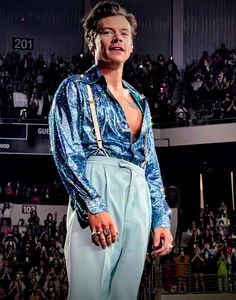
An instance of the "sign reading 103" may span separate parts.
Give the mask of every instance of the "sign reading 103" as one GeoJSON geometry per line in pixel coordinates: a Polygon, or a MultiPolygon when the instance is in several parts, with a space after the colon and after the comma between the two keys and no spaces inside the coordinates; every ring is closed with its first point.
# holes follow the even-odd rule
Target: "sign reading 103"
{"type": "Polygon", "coordinates": [[[26,38],[14,37],[12,40],[12,47],[13,49],[22,50],[30,50],[30,51],[34,49],[34,39],[32,38],[26,38]]]}
{"type": "Polygon", "coordinates": [[[36,205],[22,205],[22,213],[25,214],[29,214],[33,211],[35,211],[36,213],[37,209],[36,205]]]}

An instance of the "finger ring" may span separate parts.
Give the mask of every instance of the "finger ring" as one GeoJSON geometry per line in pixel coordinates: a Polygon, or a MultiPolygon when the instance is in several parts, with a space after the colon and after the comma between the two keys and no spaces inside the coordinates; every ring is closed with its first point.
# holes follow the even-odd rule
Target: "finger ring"
{"type": "Polygon", "coordinates": [[[96,234],[99,235],[103,232],[97,231],[96,234]]]}
{"type": "Polygon", "coordinates": [[[110,232],[109,228],[105,228],[103,232],[105,236],[109,236],[111,232],[110,232]]]}
{"type": "Polygon", "coordinates": [[[91,236],[92,234],[92,237],[98,233],[96,231],[92,231],[91,236]]]}
{"type": "Polygon", "coordinates": [[[168,247],[172,249],[173,247],[173,245],[172,244],[167,245],[170,246],[168,247]]]}

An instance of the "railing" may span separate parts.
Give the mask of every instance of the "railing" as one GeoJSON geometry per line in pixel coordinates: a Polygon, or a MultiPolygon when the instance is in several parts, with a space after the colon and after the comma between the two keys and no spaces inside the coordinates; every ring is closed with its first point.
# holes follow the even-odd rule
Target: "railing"
{"type": "MultiPolygon", "coordinates": [[[[179,124],[177,120],[172,122],[166,121],[160,123],[158,122],[154,122],[153,124],[153,128],[163,128],[182,127],[198,125],[215,124],[229,123],[236,122],[236,117],[232,117],[214,118],[209,114],[209,110],[207,106],[216,101],[214,100],[207,100],[199,102],[199,109],[193,111],[187,126],[182,125],[184,124],[179,124]]],[[[1,118],[0,116],[0,123],[31,123],[44,124],[48,124],[48,120],[46,119],[39,118],[35,119],[25,118],[1,118]]]]}
{"type": "Polygon", "coordinates": [[[183,264],[178,266],[183,272],[184,276],[179,276],[181,271],[177,271],[177,264],[166,264],[160,265],[158,258],[153,261],[152,267],[149,273],[146,277],[142,282],[139,293],[138,300],[150,300],[154,299],[157,293],[164,294],[180,294],[187,293],[204,294],[231,293],[236,293],[236,274],[227,274],[227,276],[218,276],[218,274],[207,274],[203,273],[199,274],[193,274],[191,271],[191,264],[183,264]]]}
{"type": "Polygon", "coordinates": [[[48,124],[48,121],[49,120],[40,118],[36,119],[22,118],[18,117],[20,118],[0,118],[0,123],[26,123],[43,124],[48,124]]]}

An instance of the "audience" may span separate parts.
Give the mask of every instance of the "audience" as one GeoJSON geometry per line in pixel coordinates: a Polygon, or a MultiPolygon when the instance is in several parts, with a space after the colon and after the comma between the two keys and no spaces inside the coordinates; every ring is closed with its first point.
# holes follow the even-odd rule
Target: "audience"
{"type": "MultiPolygon", "coordinates": [[[[63,249],[66,235],[66,217],[58,224],[57,213],[53,215],[49,213],[41,224],[37,213],[33,211],[27,220],[20,219],[17,225],[12,226],[11,219],[11,213],[14,203],[26,203],[36,205],[50,203],[67,205],[68,198],[64,189],[59,181],[40,183],[28,183],[8,181],[0,184],[0,197],[4,204],[1,211],[0,246],[0,299],[67,299],[68,286],[63,249]]],[[[223,43],[211,56],[205,50],[198,62],[187,66],[183,71],[183,78],[175,63],[174,58],[170,57],[166,60],[164,56],[160,54],[155,62],[147,55],[143,57],[135,55],[125,64],[125,79],[148,97],[153,117],[153,121],[161,126],[187,126],[194,123],[199,124],[198,119],[192,117],[196,111],[206,111],[208,120],[231,120],[236,117],[236,49],[228,50],[223,43]]],[[[163,288],[167,292],[185,293],[190,291],[199,292],[220,291],[236,291],[236,230],[231,219],[226,204],[222,201],[217,211],[211,209],[206,205],[192,223],[186,234],[189,238],[188,244],[172,250],[170,254],[161,260],[163,288]]],[[[94,62],[89,54],[73,56],[70,62],[64,61],[62,57],[51,56],[51,61],[47,64],[41,55],[36,59],[28,52],[22,59],[18,51],[11,51],[4,57],[0,54],[0,118],[15,118],[28,121],[34,119],[47,122],[53,95],[62,80],[72,74],[83,73],[94,62]]],[[[143,279],[147,279],[153,261],[152,252],[148,256],[143,279]]]]}
{"type": "Polygon", "coordinates": [[[2,183],[0,181],[0,185],[2,192],[0,195],[0,200],[4,201],[3,207],[0,212],[0,218],[4,218],[10,222],[10,217],[12,209],[15,203],[22,204],[20,203],[29,204],[48,204],[52,205],[56,204],[58,205],[62,204],[67,205],[68,201],[67,194],[64,187],[60,181],[55,180],[52,182],[48,182],[36,184],[37,183],[27,183],[18,181],[14,182],[2,183]],[[9,194],[9,190],[11,191],[9,194]]]}
{"type": "Polygon", "coordinates": [[[236,292],[236,232],[235,221],[231,222],[230,218],[231,212],[229,212],[224,201],[222,201],[219,207],[215,212],[206,205],[204,209],[200,212],[199,218],[193,221],[190,227],[185,234],[188,238],[188,243],[182,241],[180,251],[176,248],[166,257],[161,259],[161,263],[163,274],[163,286],[166,292],[172,292],[185,293],[190,291],[199,293],[210,292],[236,292]],[[168,269],[172,268],[172,272],[175,276],[168,277],[165,273],[167,263],[168,269]]]}
{"type": "MultiPolygon", "coordinates": [[[[187,126],[191,124],[200,124],[199,119],[202,111],[207,115],[206,122],[232,121],[236,116],[236,49],[229,50],[223,44],[210,56],[207,51],[203,52],[201,57],[198,61],[188,65],[180,72],[172,56],[167,59],[160,53],[155,61],[147,55],[143,56],[133,55],[125,65],[124,78],[148,98],[153,118],[153,122],[161,127],[180,126],[187,126]]],[[[63,79],[73,74],[81,74],[95,62],[90,54],[73,56],[69,62],[52,54],[50,62],[46,63],[41,54],[35,59],[30,51],[22,57],[15,49],[7,53],[5,57],[0,55],[1,62],[0,67],[0,118],[16,118],[21,121],[26,120],[30,121],[37,120],[47,122],[48,115],[55,91],[63,79]]]]}
{"type": "Polygon", "coordinates": [[[40,220],[36,213],[32,212],[28,220],[28,224],[24,226],[24,230],[20,230],[24,223],[24,220],[19,220],[19,225],[11,227],[9,231],[1,230],[6,226],[4,218],[1,225],[0,244],[0,299],[53,299],[58,300],[63,299],[67,299],[68,285],[63,249],[66,235],[66,216],[58,225],[57,216],[57,212],[53,215],[49,213],[44,221],[44,226],[39,226],[40,220]]]}
{"type": "MultiPolygon", "coordinates": [[[[20,299],[61,299],[67,299],[68,286],[63,249],[66,235],[66,216],[58,223],[58,213],[49,213],[41,223],[36,211],[32,211],[27,219],[20,219],[17,225],[12,225],[10,214],[3,215],[0,230],[0,299],[7,295],[13,300],[15,296],[20,299]]],[[[188,243],[184,245],[180,242],[180,248],[174,248],[170,254],[161,259],[162,279],[162,285],[166,293],[180,293],[195,292],[199,293],[212,292],[236,292],[236,234],[235,223],[231,219],[231,213],[223,200],[216,211],[212,209],[206,204],[187,231],[188,243]]],[[[25,199],[31,199],[34,192],[35,183],[30,190],[28,197],[26,197],[20,181],[8,183],[1,190],[11,187],[12,195],[11,200],[15,200],[20,189],[21,203],[24,203],[25,199]]],[[[147,284],[150,272],[152,272],[153,253],[150,245],[147,257],[141,288],[147,284]]],[[[55,189],[57,194],[61,186],[56,180],[52,185],[46,184],[53,198],[53,190],[51,186],[55,189]]],[[[3,206],[2,213],[13,205],[7,201],[3,206]]],[[[41,186],[37,184],[38,190],[45,191],[41,186]]],[[[3,196],[9,200],[7,192],[3,196]]]]}

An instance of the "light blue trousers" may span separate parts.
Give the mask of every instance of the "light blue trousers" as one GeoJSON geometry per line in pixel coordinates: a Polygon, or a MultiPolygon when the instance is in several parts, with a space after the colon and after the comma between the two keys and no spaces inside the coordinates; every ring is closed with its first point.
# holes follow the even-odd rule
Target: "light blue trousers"
{"type": "Polygon", "coordinates": [[[86,176],[104,200],[105,199],[108,210],[112,216],[117,226],[119,233],[119,241],[104,249],[98,247],[91,242],[91,231],[89,227],[85,229],[81,229],[77,219],[76,212],[72,210],[70,205],[68,206],[67,221],[67,235],[65,245],[65,254],[69,285],[69,300],[136,300],[144,265],[149,237],[151,220],[151,201],[148,187],[143,169],[131,163],[119,159],[106,157],[92,156],[87,160],[86,176]]]}

